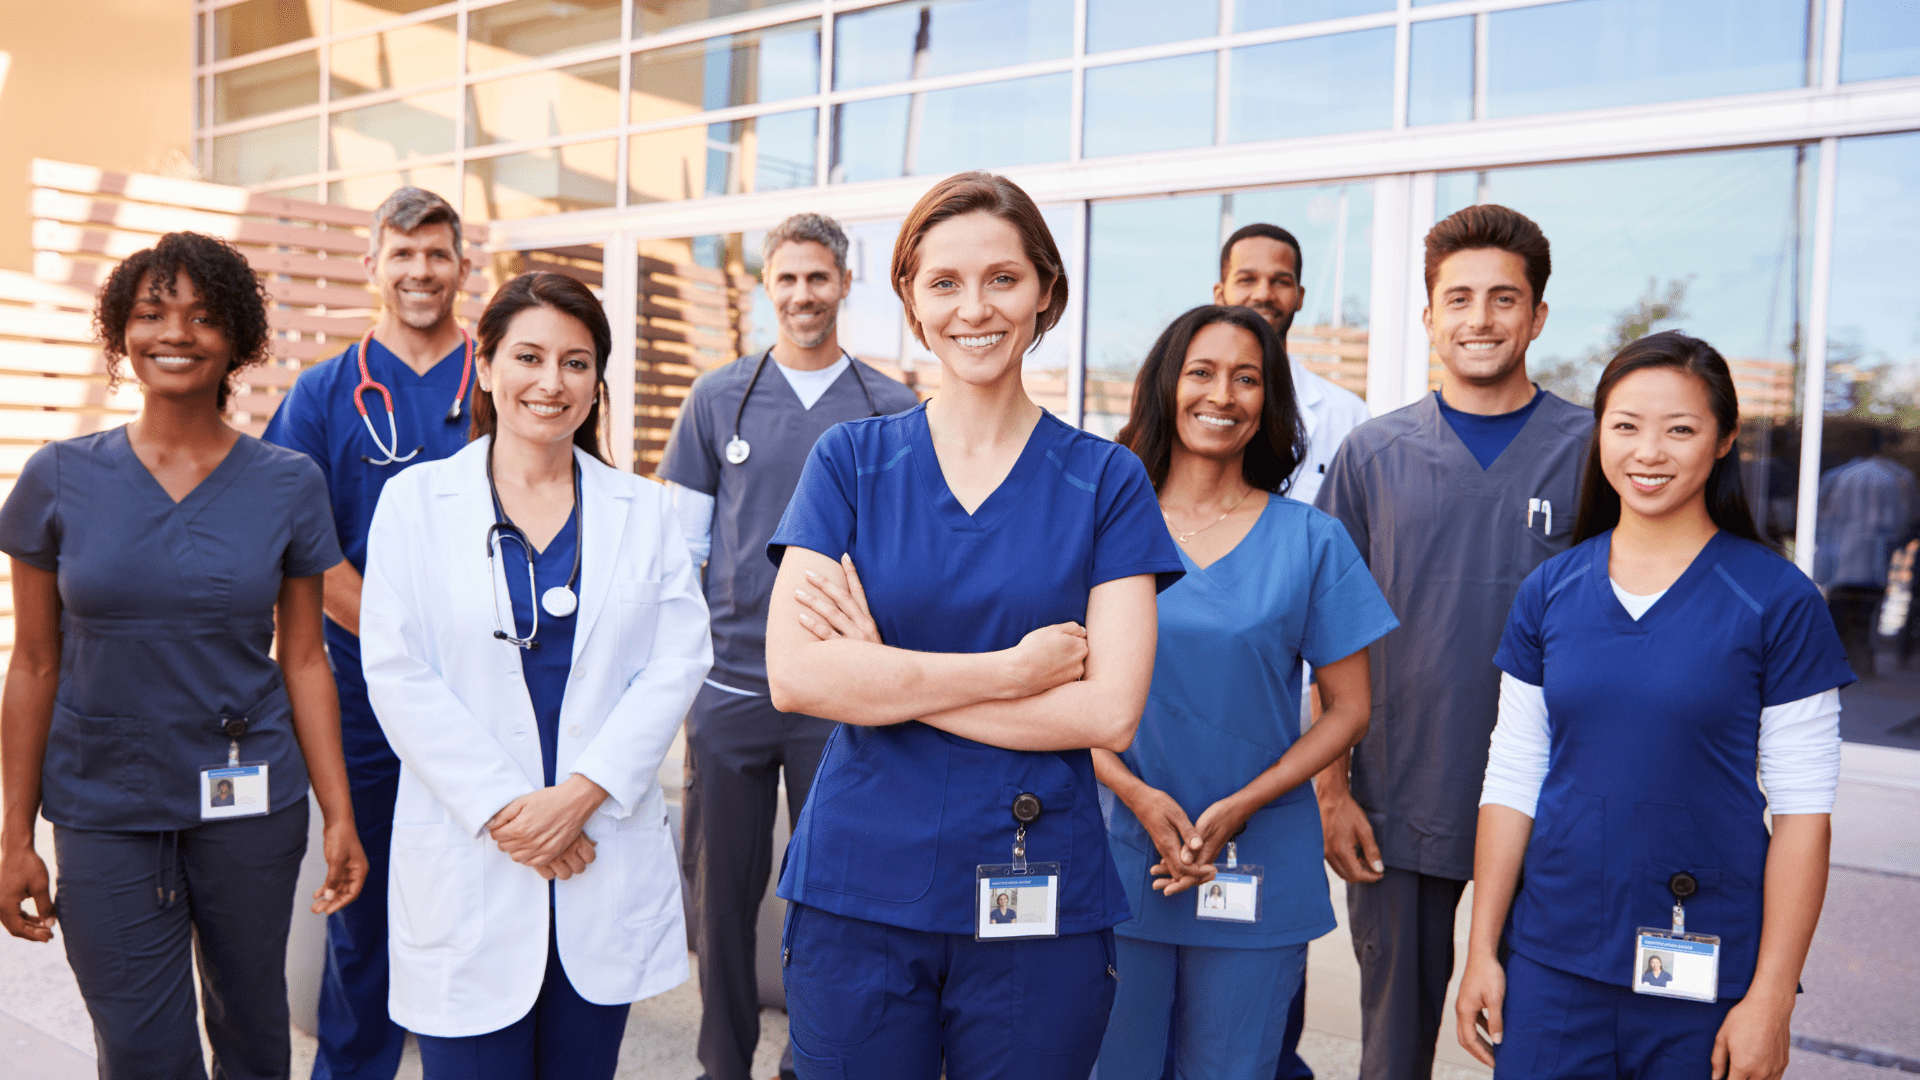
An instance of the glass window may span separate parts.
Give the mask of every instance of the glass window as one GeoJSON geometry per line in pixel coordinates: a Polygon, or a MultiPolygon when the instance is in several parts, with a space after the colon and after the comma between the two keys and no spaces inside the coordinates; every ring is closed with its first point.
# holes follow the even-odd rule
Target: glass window
{"type": "Polygon", "coordinates": [[[1851,81],[1916,75],[1920,73],[1920,21],[1910,0],[1847,0],[1844,15],[1840,77],[1844,81],[1851,81]]]}
{"type": "Polygon", "coordinates": [[[445,18],[336,42],[331,46],[329,58],[331,96],[336,100],[375,90],[394,89],[453,78],[457,69],[457,30],[454,18],[445,18]]]}
{"type": "Polygon", "coordinates": [[[604,140],[468,161],[466,168],[465,216],[477,220],[514,219],[613,206],[615,202],[617,141],[604,140]]]}
{"type": "Polygon", "coordinates": [[[850,13],[835,19],[835,88],[852,89],[917,78],[945,75],[1068,56],[1072,49],[1073,5],[1055,0],[933,0],[922,3],[893,4],[850,13]]]}
{"type": "Polygon", "coordinates": [[[482,83],[468,87],[468,146],[540,139],[617,126],[619,119],[618,90],[620,60],[608,59],[482,83]]]}
{"type": "Polygon", "coordinates": [[[1465,121],[1473,118],[1474,69],[1474,17],[1468,17],[1413,23],[1411,27],[1408,115],[1409,125],[1465,121]]]}
{"type": "Polygon", "coordinates": [[[505,4],[473,11],[468,16],[469,36],[468,69],[475,72],[495,69],[542,56],[617,40],[621,31],[621,0],[569,0],[565,3],[555,3],[550,0],[515,0],[505,4]]]}
{"type": "Polygon", "coordinates": [[[1235,31],[1244,31],[1394,10],[1394,0],[1238,0],[1236,6],[1235,31]]]}
{"type": "Polygon", "coordinates": [[[730,35],[637,54],[633,61],[631,119],[635,123],[736,106],[779,101],[818,93],[820,74],[820,35],[818,19],[730,35]]]}
{"type": "Polygon", "coordinates": [[[1322,37],[1278,42],[1233,49],[1230,69],[1229,142],[1296,137],[1391,127],[1393,105],[1394,29],[1387,27],[1322,37]]]}
{"type": "Polygon", "coordinates": [[[319,100],[319,86],[317,53],[310,51],[214,75],[214,123],[219,124],[291,108],[316,104],[319,100]]]}
{"type": "Polygon", "coordinates": [[[387,21],[394,18],[441,4],[447,0],[332,0],[332,32],[339,33],[387,21]]]}
{"type": "Polygon", "coordinates": [[[914,175],[938,175],[969,169],[989,169],[1062,160],[1068,152],[1070,74],[1056,74],[836,105],[830,181],[836,183],[914,175]]]}
{"type": "Polygon", "coordinates": [[[1089,69],[1086,73],[1086,88],[1083,153],[1087,157],[1121,153],[1210,145],[1214,140],[1214,110],[1216,95],[1216,53],[1206,53],[1089,69]]]}
{"type": "Polygon", "coordinates": [[[1688,4],[1661,0],[1577,0],[1573,2],[1489,13],[1488,117],[1505,117],[1788,88],[1805,85],[1807,64],[1807,0],[1698,0],[1688,4]]]}
{"type": "Polygon", "coordinates": [[[243,0],[245,1],[213,12],[214,36],[214,61],[224,60],[315,36],[316,25],[309,13],[308,0],[243,0]]]}
{"type": "Polygon", "coordinates": [[[1362,182],[1234,193],[1225,199],[1223,221],[1233,229],[1259,222],[1276,224],[1292,233],[1300,243],[1302,264],[1298,276],[1305,293],[1287,336],[1288,354],[1316,373],[1365,398],[1371,289],[1372,182],[1362,182]]]}
{"type": "Polygon", "coordinates": [[[452,164],[403,169],[397,172],[376,174],[333,181],[328,184],[328,202],[369,211],[375,209],[397,188],[407,186],[424,188],[452,201],[457,199],[459,192],[457,172],[452,164]]]}
{"type": "Polygon", "coordinates": [[[277,179],[311,174],[319,171],[319,118],[309,118],[213,138],[212,149],[214,182],[233,185],[249,185],[270,182],[277,179]]]}
{"type": "Polygon", "coordinates": [[[801,0],[636,0],[634,7],[635,32],[642,35],[696,22],[784,6],[801,0]]]}
{"type": "Polygon", "coordinates": [[[1087,51],[1092,52],[1179,41],[1216,35],[1219,23],[1218,0],[1189,0],[1179,3],[1167,3],[1162,0],[1087,0],[1087,51]]]}
{"type": "Polygon", "coordinates": [[[458,106],[457,92],[450,90],[332,114],[330,119],[329,168],[351,170],[386,165],[407,159],[451,152],[455,149],[455,119],[458,106]]]}
{"type": "Polygon", "coordinates": [[[814,184],[818,110],[799,111],[636,135],[629,140],[628,205],[807,187],[814,184]]]}

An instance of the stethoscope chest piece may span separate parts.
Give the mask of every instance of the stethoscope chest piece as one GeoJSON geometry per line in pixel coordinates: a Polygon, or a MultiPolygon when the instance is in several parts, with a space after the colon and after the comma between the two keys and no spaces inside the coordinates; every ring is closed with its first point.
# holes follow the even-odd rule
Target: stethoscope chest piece
{"type": "Polygon", "coordinates": [[[577,599],[575,594],[570,588],[563,586],[555,586],[542,593],[541,606],[548,614],[556,618],[565,618],[572,615],[577,608],[577,599]]]}
{"type": "Polygon", "coordinates": [[[744,463],[750,455],[751,447],[743,438],[736,435],[724,446],[724,456],[728,463],[736,465],[744,463]]]}

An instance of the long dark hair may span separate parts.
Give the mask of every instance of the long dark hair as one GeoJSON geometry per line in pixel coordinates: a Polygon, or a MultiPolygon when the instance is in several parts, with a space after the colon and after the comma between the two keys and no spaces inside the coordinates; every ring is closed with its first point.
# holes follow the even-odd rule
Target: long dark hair
{"type": "Polygon", "coordinates": [[[1259,429],[1245,449],[1242,466],[1244,479],[1255,489],[1284,494],[1298,465],[1306,457],[1307,445],[1284,345],[1264,318],[1250,308],[1203,304],[1180,315],[1163,331],[1143,362],[1134,387],[1130,419],[1115,437],[1140,457],[1156,490],[1165,483],[1177,434],[1177,386],[1193,336],[1205,326],[1223,322],[1247,330],[1261,344],[1264,397],[1259,429]]]}
{"type": "MultiPolygon", "coordinates": [[[[1573,539],[1576,544],[1618,525],[1621,511],[1620,496],[1604,476],[1600,458],[1602,421],[1612,389],[1629,374],[1652,368],[1669,368],[1694,376],[1705,386],[1716,424],[1715,443],[1738,431],[1739,421],[1737,391],[1726,361],[1709,343],[1674,330],[1642,337],[1623,348],[1605,368],[1595,391],[1593,408],[1596,423],[1587,455],[1580,506],[1573,539]]],[[[1742,483],[1737,449],[1715,460],[1705,488],[1705,502],[1711,519],[1719,529],[1770,548],[1775,546],[1756,529],[1742,483]]]]}
{"type": "MultiPolygon", "coordinates": [[[[574,434],[573,443],[603,463],[610,464],[601,444],[601,415],[611,407],[605,374],[612,347],[610,326],[603,307],[586,286],[574,278],[551,271],[530,271],[508,281],[495,292],[477,325],[477,353],[491,362],[514,317],[523,311],[537,307],[548,307],[577,319],[589,332],[595,344],[596,390],[588,414],[574,434]]],[[[476,382],[471,408],[470,441],[494,434],[497,420],[491,394],[480,392],[476,382]]]]}

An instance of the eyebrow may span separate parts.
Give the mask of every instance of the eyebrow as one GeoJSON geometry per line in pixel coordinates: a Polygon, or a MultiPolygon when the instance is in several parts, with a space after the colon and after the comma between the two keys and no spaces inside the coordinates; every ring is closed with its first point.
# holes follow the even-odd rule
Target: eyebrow
{"type": "MultiPolygon", "coordinates": [[[[1664,419],[1687,418],[1702,419],[1705,415],[1689,410],[1681,410],[1663,414],[1660,418],[1664,419]]],[[[1609,408],[1607,414],[1639,419],[1643,418],[1643,414],[1632,410],[1609,408]]]]}
{"type": "MultiPolygon", "coordinates": [[[[984,270],[989,273],[1006,269],[1021,270],[1026,269],[1021,260],[1002,260],[988,265],[984,270]]],[[[960,275],[961,271],[952,268],[934,267],[921,270],[921,276],[960,275]]]]}

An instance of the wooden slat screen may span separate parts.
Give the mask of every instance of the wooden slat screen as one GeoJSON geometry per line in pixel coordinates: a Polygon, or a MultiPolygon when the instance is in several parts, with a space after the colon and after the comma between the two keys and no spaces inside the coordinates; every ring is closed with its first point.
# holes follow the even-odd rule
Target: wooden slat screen
{"type": "Polygon", "coordinates": [[[748,275],[643,254],[639,255],[636,339],[635,470],[650,476],[660,462],[672,424],[696,377],[740,357],[751,337],[750,313],[756,280],[748,275]]]}

